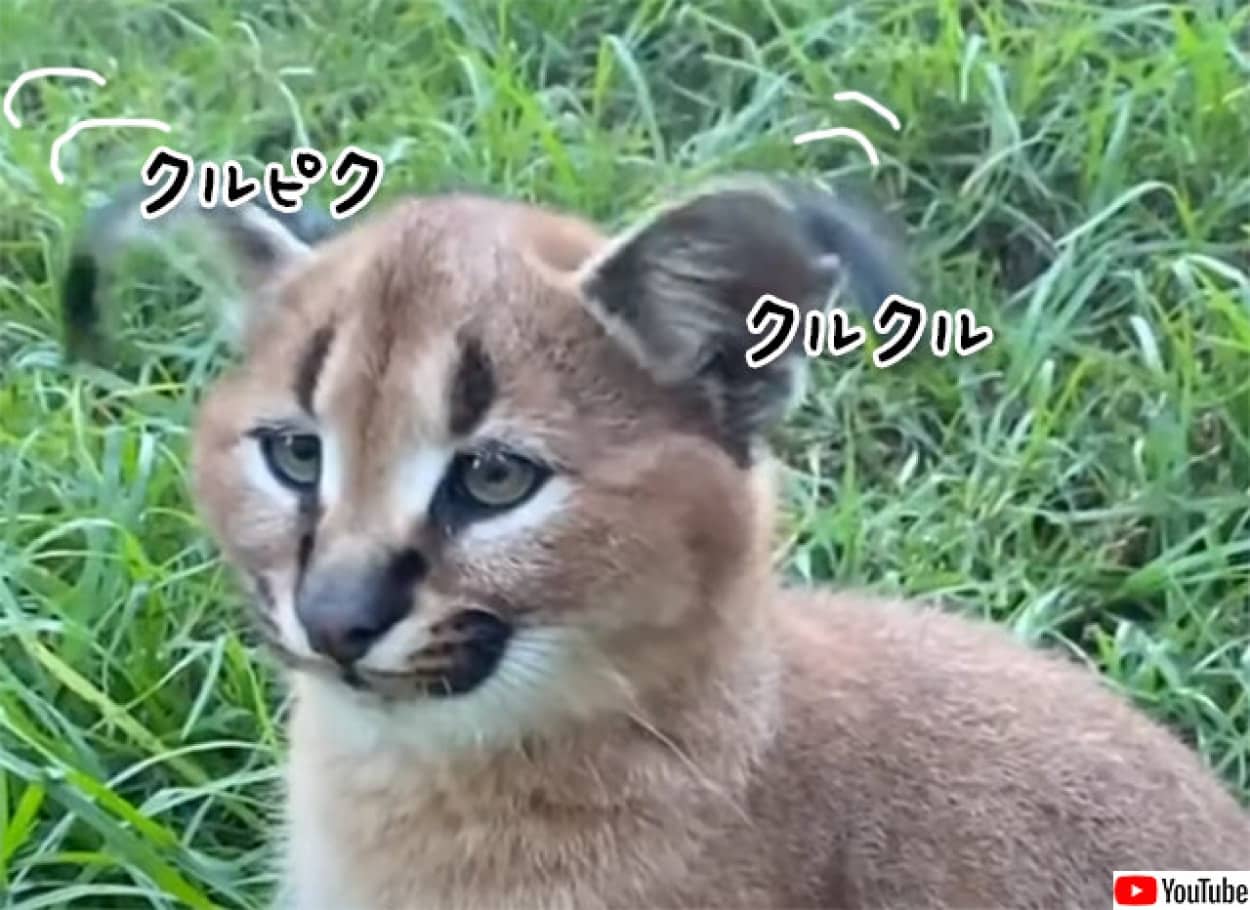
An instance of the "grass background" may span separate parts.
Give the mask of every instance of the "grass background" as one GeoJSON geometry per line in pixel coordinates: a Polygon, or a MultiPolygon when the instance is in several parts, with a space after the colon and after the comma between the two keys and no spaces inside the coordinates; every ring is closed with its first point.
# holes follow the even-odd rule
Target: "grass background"
{"type": "Polygon", "coordinates": [[[200,265],[138,257],[116,290],[136,358],[107,369],[67,369],[60,351],[57,280],[86,204],[130,179],[162,140],[197,159],[240,159],[249,174],[305,143],[333,156],[351,142],[385,157],[386,179],[373,206],[406,191],[474,184],[583,211],[612,225],[703,176],[754,167],[869,183],[909,226],[928,307],[970,307],[997,332],[992,347],[967,359],[917,354],[884,371],[861,355],[815,361],[815,388],[778,442],[792,471],[780,563],[801,577],[930,595],[1001,621],[1037,644],[1068,649],[1195,745],[1228,784],[1250,795],[1250,8],[1239,2],[1149,3],[755,0],[506,3],[199,0],[187,2],[5,0],[0,8],[0,81],[36,66],[89,66],[109,84],[49,79],[20,93],[21,130],[0,122],[0,897],[3,907],[261,907],[273,882],[265,835],[276,801],[282,708],[273,672],[240,630],[238,596],[197,524],[184,487],[187,422],[200,388],[220,362],[200,265]],[[86,116],[160,117],[174,132],[106,129],[81,134],[64,154],[65,185],[53,181],[47,159],[54,137],[86,116]],[[858,147],[841,139],[794,147],[796,133],[838,124],[862,129],[883,158],[875,173],[858,147]],[[884,102],[903,122],[897,134],[869,111],[831,99],[849,88],[884,102]]]}

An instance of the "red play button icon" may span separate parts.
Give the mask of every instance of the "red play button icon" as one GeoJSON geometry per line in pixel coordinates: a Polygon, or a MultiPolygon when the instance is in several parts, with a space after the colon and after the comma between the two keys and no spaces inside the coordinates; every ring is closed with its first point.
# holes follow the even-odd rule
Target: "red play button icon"
{"type": "Polygon", "coordinates": [[[1154,876],[1146,875],[1125,875],[1118,878],[1114,883],[1114,900],[1117,905],[1128,906],[1147,906],[1155,904],[1157,900],[1157,881],[1154,876]]]}

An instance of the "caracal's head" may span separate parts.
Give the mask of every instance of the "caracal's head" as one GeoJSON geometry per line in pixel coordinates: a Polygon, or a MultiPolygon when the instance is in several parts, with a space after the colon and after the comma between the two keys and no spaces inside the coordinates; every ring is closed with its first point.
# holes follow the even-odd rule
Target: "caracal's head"
{"type": "Polygon", "coordinates": [[[748,312],[767,293],[807,309],[824,306],[840,275],[856,280],[874,304],[890,292],[887,258],[846,208],[821,190],[761,181],[713,187],[612,238],[573,216],[469,194],[409,198],[311,249],[256,207],[205,218],[223,231],[250,291],[237,365],[205,393],[193,442],[196,503],[227,558],[248,586],[265,640],[314,689],[376,716],[414,742],[457,735],[467,742],[516,737],[595,712],[628,711],[636,698],[698,671],[718,642],[749,621],[744,594],[768,569],[771,497],[761,478],[765,434],[794,397],[802,358],[802,325],[784,354],[759,367],[748,366],[745,353],[764,338],[748,330],[748,312]]]}

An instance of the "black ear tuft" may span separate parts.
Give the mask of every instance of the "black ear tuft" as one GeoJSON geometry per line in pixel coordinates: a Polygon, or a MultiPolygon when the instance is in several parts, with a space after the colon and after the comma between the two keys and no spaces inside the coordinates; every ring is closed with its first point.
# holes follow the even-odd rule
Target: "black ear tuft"
{"type": "Polygon", "coordinates": [[[62,284],[62,310],[66,336],[65,345],[70,359],[93,361],[101,360],[104,354],[102,350],[104,335],[101,324],[102,317],[98,303],[98,287],[100,280],[100,270],[96,258],[83,252],[75,252],[71,255],[62,284]]]}
{"type": "Polygon", "coordinates": [[[826,308],[839,283],[845,281],[860,307],[872,314],[889,294],[911,290],[902,257],[868,207],[848,203],[823,190],[791,180],[754,180],[715,187],[666,209],[627,232],[584,269],[582,287],[589,306],[613,336],[662,384],[692,388],[706,399],[729,449],[745,460],[752,444],[783,415],[799,384],[803,355],[801,326],[781,355],[755,367],[747,363],[747,352],[762,340],[748,325],[748,314],[767,295],[793,305],[799,313],[826,308]]]}
{"type": "Polygon", "coordinates": [[[809,240],[828,260],[839,281],[845,281],[847,293],[851,300],[865,315],[872,316],[889,295],[915,296],[912,277],[905,261],[905,255],[897,226],[866,200],[834,195],[789,179],[781,184],[791,202],[809,240]]]}

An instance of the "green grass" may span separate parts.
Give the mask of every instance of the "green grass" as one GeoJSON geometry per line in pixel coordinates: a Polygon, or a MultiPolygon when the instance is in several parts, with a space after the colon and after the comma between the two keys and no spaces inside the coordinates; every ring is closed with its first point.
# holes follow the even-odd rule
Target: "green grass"
{"type": "Polygon", "coordinates": [[[261,907],[273,882],[266,833],[276,801],[282,708],[274,672],[240,629],[237,595],[195,519],[186,488],[187,423],[203,381],[221,362],[195,272],[139,256],[120,287],[124,336],[140,356],[109,370],[66,369],[61,357],[56,282],[86,203],[126,182],[161,141],[201,159],[241,159],[250,174],[303,142],[333,154],[350,142],[385,156],[388,171],[374,206],[405,191],[476,185],[578,209],[613,225],[700,177],[754,167],[870,183],[911,228],[927,306],[972,309],[998,332],[992,348],[966,359],[918,356],[884,372],[859,355],[815,362],[816,387],[778,442],[791,468],[783,563],[800,577],[929,595],[992,617],[1042,645],[1069,649],[1198,747],[1217,773],[1250,798],[1250,37],[1250,8],[1239,2],[1164,3],[745,0],[508,3],[185,0],[5,0],[0,15],[0,81],[36,66],[90,66],[110,81],[49,80],[21,92],[22,129],[0,123],[0,903],[7,907],[261,907]],[[174,131],[104,130],[82,133],[64,154],[65,185],[53,181],[47,156],[56,135],[86,116],[158,117],[174,131]],[[855,144],[837,139],[795,148],[791,136],[837,123],[863,129],[883,157],[875,174],[855,144]],[[836,90],[857,88],[891,107],[904,124],[897,134],[867,110],[831,100],[836,90]]]}

